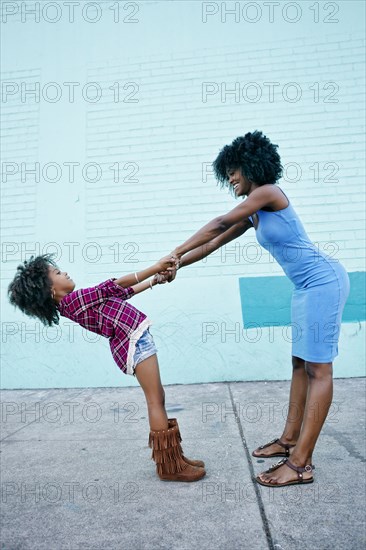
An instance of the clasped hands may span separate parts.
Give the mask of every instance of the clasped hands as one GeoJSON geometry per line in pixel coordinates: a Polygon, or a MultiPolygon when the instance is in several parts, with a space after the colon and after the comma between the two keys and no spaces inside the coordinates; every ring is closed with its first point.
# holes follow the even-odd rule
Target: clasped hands
{"type": "Polygon", "coordinates": [[[155,284],[163,284],[172,282],[176,278],[176,273],[180,266],[180,256],[174,250],[172,253],[164,257],[157,262],[158,272],[154,277],[155,284]]]}

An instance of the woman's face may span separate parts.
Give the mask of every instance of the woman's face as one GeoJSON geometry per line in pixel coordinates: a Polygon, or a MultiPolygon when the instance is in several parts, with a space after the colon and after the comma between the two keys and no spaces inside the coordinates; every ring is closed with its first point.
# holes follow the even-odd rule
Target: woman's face
{"type": "Polygon", "coordinates": [[[230,187],[233,188],[236,197],[241,196],[246,196],[251,188],[251,184],[247,178],[243,175],[240,168],[232,168],[227,170],[228,182],[230,187]]]}
{"type": "Polygon", "coordinates": [[[58,292],[70,292],[74,290],[75,286],[74,281],[70,278],[66,272],[61,272],[60,268],[55,268],[51,265],[49,268],[49,277],[52,282],[52,288],[55,292],[56,296],[58,292]]]}

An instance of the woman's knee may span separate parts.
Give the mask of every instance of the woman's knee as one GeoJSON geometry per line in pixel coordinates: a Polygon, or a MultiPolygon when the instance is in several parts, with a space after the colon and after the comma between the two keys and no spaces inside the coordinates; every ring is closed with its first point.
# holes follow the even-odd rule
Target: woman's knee
{"type": "Polygon", "coordinates": [[[304,369],[305,369],[305,362],[303,359],[293,356],[292,357],[292,362],[293,370],[304,369]]]}
{"type": "Polygon", "coordinates": [[[311,379],[322,379],[332,377],[333,371],[332,367],[332,363],[321,363],[309,362],[305,362],[305,369],[310,380],[311,379]]]}

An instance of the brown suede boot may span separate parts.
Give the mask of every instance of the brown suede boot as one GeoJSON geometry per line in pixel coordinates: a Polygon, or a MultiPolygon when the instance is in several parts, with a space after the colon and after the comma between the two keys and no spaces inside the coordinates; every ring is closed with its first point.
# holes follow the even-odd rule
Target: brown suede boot
{"type": "MultiPolygon", "coordinates": [[[[182,452],[182,456],[184,461],[193,466],[204,468],[205,466],[204,462],[200,460],[193,460],[189,459],[183,455],[183,450],[182,452]]],[[[176,418],[169,418],[168,421],[169,428],[175,426],[177,427],[178,431],[178,437],[180,442],[182,441],[181,434],[180,434],[178,422],[176,418]]]]}
{"type": "Polygon", "coordinates": [[[155,462],[157,467],[157,474],[161,480],[170,481],[174,481],[191,482],[196,481],[204,477],[206,473],[205,469],[192,466],[183,460],[178,434],[178,428],[175,426],[166,430],[150,431],[149,438],[149,447],[152,448],[152,458],[155,462]]]}

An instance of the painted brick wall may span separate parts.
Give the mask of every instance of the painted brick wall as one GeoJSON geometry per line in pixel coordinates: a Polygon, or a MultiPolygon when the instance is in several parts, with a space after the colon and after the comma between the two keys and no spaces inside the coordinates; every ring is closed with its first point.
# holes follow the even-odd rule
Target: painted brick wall
{"type": "MultiPolygon", "coordinates": [[[[363,41],[355,36],[325,37],[321,43],[303,38],[287,42],[285,47],[266,44],[240,50],[189,52],[176,56],[152,57],[121,66],[112,61],[89,69],[87,80],[105,83],[106,88],[119,80],[136,83],[123,92],[124,104],[113,103],[112,90],[105,101],[91,106],[87,115],[87,158],[105,165],[120,162],[124,169],[125,180],[113,185],[110,177],[87,188],[87,235],[92,239],[132,239],[141,244],[141,255],[145,261],[153,260],[166,242],[167,250],[187,237],[209,219],[235,205],[232,199],[219,192],[206,164],[211,162],[221,147],[247,130],[263,129],[273,142],[279,144],[283,163],[287,167],[281,186],[290,197],[312,239],[319,243],[320,248],[344,262],[348,270],[357,270],[364,265],[363,214],[364,188],[363,75],[363,41]],[[212,94],[202,99],[204,83],[211,83],[212,94]],[[273,102],[269,100],[269,82],[275,83],[273,102]],[[255,93],[261,93],[263,97],[256,102],[248,100],[255,93]],[[236,88],[241,94],[220,94],[236,88]],[[284,99],[286,84],[293,82],[296,86],[288,88],[284,99]],[[248,81],[256,84],[243,92],[248,81]],[[296,94],[302,95],[297,102],[290,101],[296,94]]],[[[207,276],[242,274],[243,263],[227,261],[224,267],[221,254],[217,254],[195,270],[207,276]]],[[[266,252],[253,249],[247,260],[251,274],[281,273],[281,268],[270,259],[266,252]]],[[[239,241],[243,245],[256,240],[251,231],[239,241]]],[[[181,276],[191,277],[194,273],[192,268],[181,276]]]]}
{"type": "MultiPolygon", "coordinates": [[[[23,103],[10,94],[8,100],[2,103],[2,170],[1,193],[1,224],[0,228],[2,241],[11,242],[15,239],[19,241],[34,240],[35,234],[36,200],[37,186],[35,180],[21,181],[21,163],[34,163],[38,161],[39,143],[39,115],[40,105],[36,103],[30,104],[23,103]]],[[[1,73],[3,83],[11,81],[16,86],[21,87],[21,81],[27,84],[40,79],[40,68],[32,68],[1,73]]],[[[9,250],[14,251],[13,245],[9,244],[9,250]]]]}
{"type": "MultiPolygon", "coordinates": [[[[104,97],[95,103],[84,103],[73,131],[75,157],[69,148],[66,159],[97,164],[100,173],[90,170],[88,177],[67,186],[73,201],[64,197],[61,222],[66,231],[51,229],[61,247],[70,239],[91,247],[78,263],[67,261],[63,264],[80,286],[89,286],[107,278],[142,268],[168,252],[212,218],[235,206],[235,200],[217,188],[209,166],[221,147],[246,131],[261,129],[277,144],[287,172],[280,184],[300,216],[310,237],[321,249],[339,259],[349,271],[364,271],[364,104],[363,39],[359,34],[333,33],[319,38],[300,36],[285,43],[272,40],[253,46],[231,46],[140,57],[120,62],[117,55],[106,57],[103,62],[89,63],[80,75],[80,67],[69,67],[68,78],[100,83],[104,97]],[[115,82],[119,82],[120,101],[114,101],[115,82]],[[277,83],[271,101],[268,83],[277,83]],[[121,168],[118,181],[114,180],[116,164],[121,168]],[[293,101],[294,93],[302,94],[298,101],[293,101]],[[254,92],[263,94],[253,102],[254,92]]],[[[223,380],[282,379],[290,377],[290,344],[278,328],[273,341],[265,331],[258,342],[240,330],[241,314],[238,277],[283,274],[281,269],[256,242],[253,229],[243,237],[200,263],[181,271],[175,283],[138,296],[132,301],[152,318],[164,383],[188,383],[223,380]],[[207,335],[207,322],[219,330],[213,335],[207,335]]],[[[71,342],[70,329],[63,324],[59,340],[51,340],[57,331],[40,332],[40,343],[5,329],[3,387],[55,387],[136,385],[132,378],[121,375],[110,356],[106,339],[91,341],[75,327],[75,337],[71,342]]],[[[15,179],[12,186],[3,184],[4,236],[15,243],[26,239],[48,242],[42,229],[51,223],[39,189],[29,184],[25,193],[15,179]],[[27,196],[37,193],[37,207],[27,196]],[[12,199],[12,188],[22,198],[12,199]]],[[[39,124],[44,106],[15,103],[7,105],[9,136],[20,145],[20,158],[35,158],[39,124]]],[[[336,376],[362,375],[363,324],[344,324],[335,372],[336,376]]],[[[11,255],[3,265],[2,296],[21,256],[11,255]]],[[[34,323],[4,305],[3,322],[25,323],[32,329],[34,323]]],[[[9,150],[5,159],[17,159],[18,152],[9,150]]],[[[23,72],[28,79],[35,75],[34,69],[23,72]]]]}

